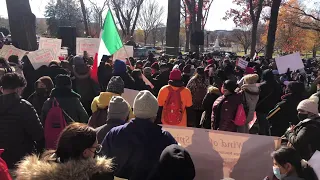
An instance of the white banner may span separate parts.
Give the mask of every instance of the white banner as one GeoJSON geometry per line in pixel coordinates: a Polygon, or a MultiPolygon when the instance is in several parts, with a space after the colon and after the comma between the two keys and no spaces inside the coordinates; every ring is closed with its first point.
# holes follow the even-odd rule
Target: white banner
{"type": "Polygon", "coordinates": [[[44,65],[48,66],[51,61],[55,59],[56,56],[52,49],[43,49],[41,50],[39,50],[31,52],[27,55],[30,61],[34,68],[34,69],[38,69],[40,67],[44,65]]]}
{"type": "Polygon", "coordinates": [[[38,48],[39,50],[48,49],[52,50],[55,56],[55,58],[56,60],[59,55],[60,57],[61,45],[62,41],[61,39],[45,38],[41,37],[39,41],[39,48],[38,48]]]}
{"type": "Polygon", "coordinates": [[[290,71],[296,71],[294,70],[304,69],[304,65],[303,63],[299,52],[285,56],[280,57],[276,57],[276,59],[275,59],[279,74],[283,74],[287,72],[288,68],[290,68],[290,71]]]}
{"type": "Polygon", "coordinates": [[[76,51],[77,55],[83,55],[84,51],[87,51],[88,55],[92,57],[96,56],[95,55],[95,53],[97,53],[99,49],[100,39],[98,38],[77,38],[76,41],[76,51]]]}
{"type": "Polygon", "coordinates": [[[15,55],[19,57],[19,60],[21,60],[26,53],[26,51],[22,50],[17,48],[12,45],[4,45],[0,51],[0,57],[2,57],[6,59],[7,61],[8,59],[11,55],[15,55]]]}

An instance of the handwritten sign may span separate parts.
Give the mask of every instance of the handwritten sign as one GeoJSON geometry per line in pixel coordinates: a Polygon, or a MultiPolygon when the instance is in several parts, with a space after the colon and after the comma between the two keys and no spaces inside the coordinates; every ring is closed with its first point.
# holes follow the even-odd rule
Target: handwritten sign
{"type": "Polygon", "coordinates": [[[218,180],[226,178],[232,178],[238,180],[252,180],[263,179],[267,176],[272,175],[272,167],[273,163],[270,155],[280,144],[280,139],[274,137],[235,133],[192,128],[175,127],[171,126],[163,126],[163,129],[171,133],[173,136],[181,146],[187,149],[190,154],[196,169],[196,180],[218,180]]]}
{"type": "Polygon", "coordinates": [[[95,55],[95,53],[97,53],[99,49],[100,39],[98,38],[77,38],[76,41],[76,51],[77,55],[83,55],[83,52],[86,51],[87,51],[88,55],[94,57],[95,55]]]}
{"type": "Polygon", "coordinates": [[[32,52],[31,52],[27,55],[30,61],[34,68],[34,69],[38,69],[40,67],[44,65],[48,66],[51,61],[54,60],[55,60],[55,53],[50,49],[41,49],[43,50],[39,50],[32,52]]]}
{"type": "Polygon", "coordinates": [[[125,45],[115,53],[113,55],[113,59],[114,61],[118,59],[119,60],[126,61],[126,58],[133,57],[133,46],[129,46],[125,45]]]}
{"type": "Polygon", "coordinates": [[[276,59],[275,59],[279,74],[283,74],[287,72],[288,68],[290,68],[290,71],[296,71],[294,70],[304,69],[304,65],[303,63],[299,52],[285,56],[280,57],[276,57],[276,59]]]}
{"type": "Polygon", "coordinates": [[[248,65],[248,62],[244,60],[241,58],[240,57],[237,61],[237,66],[243,69],[246,69],[248,65]]]}
{"type": "Polygon", "coordinates": [[[12,45],[4,45],[0,51],[0,57],[2,57],[6,59],[7,61],[8,59],[11,55],[13,55],[18,56],[20,61],[26,53],[26,51],[22,50],[17,48],[12,45]]]}
{"type": "Polygon", "coordinates": [[[139,91],[125,88],[124,91],[124,93],[122,95],[123,98],[129,103],[132,108],[133,106],[134,100],[137,95],[138,95],[139,91]]]}
{"type": "Polygon", "coordinates": [[[56,58],[57,57],[61,54],[60,53],[62,40],[61,39],[45,38],[41,37],[39,41],[39,50],[48,49],[52,50],[56,58]]]}

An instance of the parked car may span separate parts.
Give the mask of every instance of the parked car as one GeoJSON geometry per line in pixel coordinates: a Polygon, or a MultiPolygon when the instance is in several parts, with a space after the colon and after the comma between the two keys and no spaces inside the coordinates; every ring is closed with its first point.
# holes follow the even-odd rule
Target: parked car
{"type": "Polygon", "coordinates": [[[148,56],[148,52],[150,52],[145,48],[135,48],[134,51],[134,57],[137,58],[146,58],[148,56]]]}
{"type": "Polygon", "coordinates": [[[156,49],[154,47],[148,46],[143,47],[148,50],[147,51],[152,53],[156,53],[156,49]]]}

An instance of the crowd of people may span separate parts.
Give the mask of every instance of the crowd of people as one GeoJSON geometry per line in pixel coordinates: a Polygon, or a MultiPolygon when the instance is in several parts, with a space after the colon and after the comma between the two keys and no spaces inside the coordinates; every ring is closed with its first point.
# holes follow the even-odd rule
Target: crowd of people
{"type": "Polygon", "coordinates": [[[197,174],[191,157],[187,150],[180,146],[170,133],[163,130],[158,124],[207,129],[281,137],[286,144],[272,154],[274,176],[266,179],[302,179],[309,180],[318,179],[307,162],[320,147],[320,143],[316,140],[320,133],[320,93],[316,93],[320,86],[320,76],[316,62],[312,60],[304,61],[305,69],[294,71],[288,70],[286,74],[279,74],[273,60],[251,60],[247,57],[248,65],[244,70],[238,67],[236,61],[227,57],[214,59],[211,54],[196,55],[191,53],[184,58],[181,54],[175,59],[162,56],[155,58],[151,52],[146,60],[137,60],[131,57],[125,61],[113,59],[104,55],[98,68],[98,81],[92,78],[92,58],[85,56],[71,56],[66,60],[53,61],[48,65],[35,70],[26,55],[21,61],[15,55],[7,59],[0,58],[0,150],[1,158],[0,179],[11,179],[11,176],[20,180],[69,179],[86,180],[123,178],[133,180],[193,180],[197,174]],[[131,106],[122,96],[126,88],[140,91],[131,106]],[[240,116],[238,111],[244,111],[246,116],[240,116]],[[145,78],[152,84],[146,83],[145,78]]]}

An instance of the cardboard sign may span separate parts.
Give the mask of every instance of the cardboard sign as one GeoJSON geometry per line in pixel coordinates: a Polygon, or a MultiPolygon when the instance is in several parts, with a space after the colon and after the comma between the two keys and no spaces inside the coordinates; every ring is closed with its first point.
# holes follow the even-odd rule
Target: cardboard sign
{"type": "Polygon", "coordinates": [[[246,61],[241,58],[240,57],[237,61],[237,66],[243,69],[246,69],[247,67],[249,62],[246,61]]]}
{"type": "Polygon", "coordinates": [[[48,49],[52,50],[56,58],[57,57],[61,54],[60,53],[62,40],[61,39],[45,38],[41,37],[39,41],[39,48],[38,48],[39,50],[48,49]]]}
{"type": "Polygon", "coordinates": [[[17,48],[12,45],[4,45],[0,51],[0,57],[2,57],[6,59],[7,61],[8,59],[11,55],[15,55],[19,57],[19,60],[21,60],[26,53],[26,51],[22,50],[17,48]]]}
{"type": "Polygon", "coordinates": [[[272,169],[273,163],[272,159],[270,155],[276,148],[280,146],[280,138],[278,138],[267,136],[263,136],[217,131],[193,128],[188,128],[168,126],[163,126],[163,129],[171,133],[173,136],[181,146],[187,149],[190,154],[196,169],[196,176],[195,180],[220,180],[226,178],[230,178],[238,180],[252,180],[263,179],[267,176],[273,175],[272,169]]]}
{"type": "Polygon", "coordinates": [[[129,103],[132,108],[133,106],[134,100],[137,95],[138,95],[139,91],[125,88],[124,91],[124,93],[122,95],[123,98],[129,103]]]}
{"type": "Polygon", "coordinates": [[[134,54],[133,47],[134,46],[129,46],[125,45],[115,53],[113,55],[113,59],[114,61],[118,59],[126,62],[126,58],[133,57],[133,52],[134,54]]]}
{"type": "Polygon", "coordinates": [[[34,68],[34,69],[38,69],[40,67],[44,65],[48,66],[51,61],[55,59],[55,53],[50,49],[41,49],[43,50],[39,50],[32,52],[31,52],[27,55],[30,61],[34,68]]]}
{"type": "Polygon", "coordinates": [[[77,38],[76,41],[76,51],[77,55],[83,55],[84,51],[87,51],[88,55],[92,57],[94,57],[96,53],[97,53],[99,49],[100,39],[98,38],[77,38]]]}
{"type": "Polygon", "coordinates": [[[278,57],[275,59],[279,74],[283,74],[287,72],[288,68],[290,68],[290,71],[294,71],[300,69],[304,69],[304,65],[303,63],[299,52],[289,55],[280,57],[278,57]]]}

